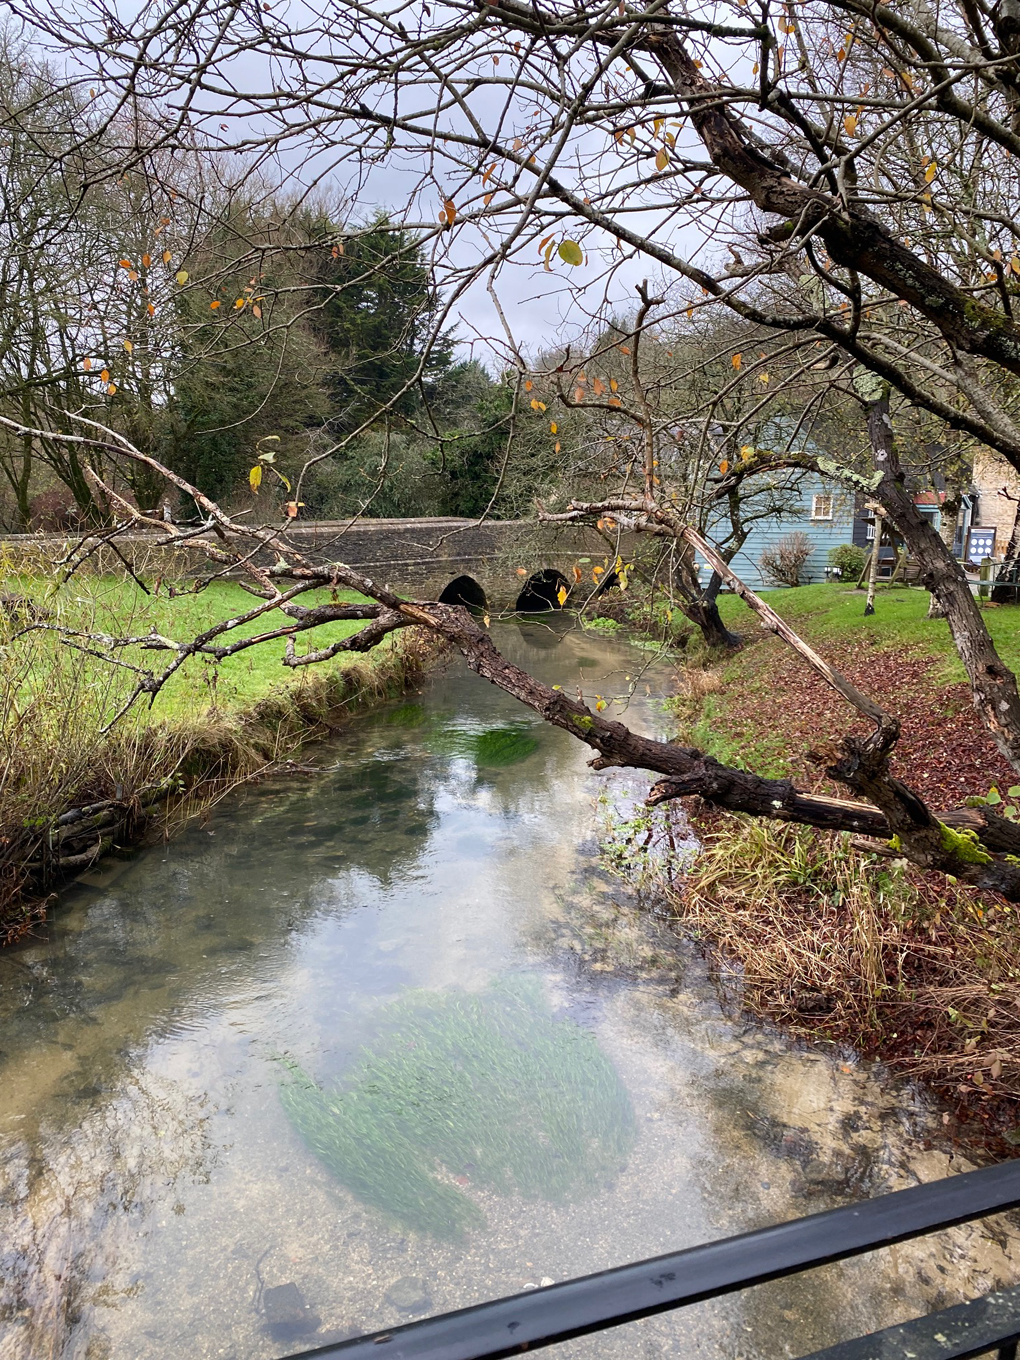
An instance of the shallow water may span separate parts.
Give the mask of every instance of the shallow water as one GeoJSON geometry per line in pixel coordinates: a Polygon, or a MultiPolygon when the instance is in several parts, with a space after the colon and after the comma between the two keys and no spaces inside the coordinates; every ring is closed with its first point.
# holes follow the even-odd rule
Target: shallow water
{"type": "MultiPolygon", "coordinates": [[[[265,1358],[774,1222],[948,1172],[937,1111],[877,1069],[797,1046],[726,1017],[701,962],[634,909],[597,864],[598,796],[626,810],[641,785],[619,772],[593,776],[579,746],[452,662],[421,695],[379,711],[320,750],[321,774],[265,784],[219,806],[173,842],[106,865],[65,894],[46,938],[0,956],[0,1356],[3,1360],[265,1358]],[[376,1062],[395,1031],[413,1095],[384,1073],[363,1082],[370,1114],[332,1169],[288,1119],[280,1093],[294,1067],[351,1092],[367,1055],[376,1062]],[[350,1166],[409,1156],[443,1203],[468,1207],[469,1226],[419,1231],[372,1199],[350,1166]],[[508,990],[516,999],[514,1042],[529,1061],[553,1064],[544,1103],[531,1076],[504,1078],[507,1059],[467,1050],[447,1022],[448,1007],[490,1007],[508,990]],[[437,1071],[457,1119],[483,1118],[477,1157],[414,1144],[414,1099],[433,1100],[437,1071]],[[545,1119],[533,1137],[548,1165],[548,1186],[517,1171],[488,1177],[506,1130],[545,1119]],[[394,1004],[426,1007],[440,1050],[396,1026],[394,1004]],[[572,1043],[598,1077],[576,1083],[589,1107],[569,1105],[572,1043]],[[593,1176],[557,1137],[567,1124],[592,1151],[593,1176]]],[[[789,1357],[1018,1277],[1016,1237],[1002,1223],[973,1228],[556,1348],[569,1356],[789,1357]]],[[[663,725],[656,698],[672,677],[635,647],[570,631],[554,624],[500,625],[496,639],[508,654],[551,681],[606,697],[634,688],[626,719],[652,732],[663,725]]]]}

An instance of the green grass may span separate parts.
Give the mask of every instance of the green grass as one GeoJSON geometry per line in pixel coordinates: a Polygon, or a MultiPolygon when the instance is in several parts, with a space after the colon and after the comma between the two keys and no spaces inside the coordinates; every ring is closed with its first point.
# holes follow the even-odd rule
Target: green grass
{"type": "MultiPolygon", "coordinates": [[[[829,641],[855,641],[868,648],[899,648],[940,659],[938,679],[944,683],[964,681],[966,675],[956,654],[946,621],[926,618],[930,598],[928,592],[915,588],[881,588],[876,598],[876,614],[864,617],[864,595],[842,585],[822,584],[768,592],[764,597],[776,612],[814,643],[829,641]]],[[[1020,607],[1010,605],[982,609],[985,622],[1003,661],[1013,669],[1020,668],[1020,607]]],[[[757,619],[735,595],[720,596],[720,611],[728,626],[750,638],[758,632],[757,619]]]]}
{"type": "MultiPolygon", "coordinates": [[[[735,768],[749,769],[766,778],[784,778],[790,775],[789,748],[780,735],[768,733],[750,737],[746,734],[731,731],[727,725],[726,705],[724,696],[708,695],[702,701],[695,720],[689,723],[683,739],[721,763],[735,768]]],[[[682,703],[668,706],[679,715],[684,707],[682,703]]]]}
{"type": "MultiPolygon", "coordinates": [[[[164,827],[199,810],[212,797],[295,754],[306,741],[334,729],[338,720],[383,697],[396,695],[421,673],[433,653],[418,629],[403,630],[367,655],[343,653],[324,664],[293,670],[282,665],[285,641],[277,639],[216,663],[190,656],[150,704],[144,695],[111,727],[139,680],[131,665],[161,673],[174,654],[137,645],[115,650],[116,665],[89,635],[144,637],[153,632],[183,642],[251,608],[256,599],[232,583],[217,583],[197,595],[147,594],[129,579],[99,576],[77,578],[58,592],[44,576],[28,577],[0,575],[0,592],[32,598],[45,626],[24,630],[25,609],[0,611],[0,927],[0,944],[23,933],[40,914],[39,895],[115,846],[128,845],[145,827],[164,827]],[[78,834],[51,836],[57,817],[69,810],[101,802],[109,808],[95,824],[85,817],[78,834]]],[[[346,637],[363,624],[353,621],[326,625],[298,643],[298,652],[346,637]]],[[[248,636],[280,626],[285,617],[275,611],[237,631],[248,636]]],[[[302,600],[332,598],[329,591],[302,600]]]]}
{"type": "MultiPolygon", "coordinates": [[[[177,641],[186,641],[223,620],[249,611],[258,601],[234,582],[215,582],[200,593],[169,598],[164,588],[159,595],[146,595],[130,578],[78,577],[58,590],[41,578],[8,580],[2,589],[29,596],[49,612],[49,622],[72,628],[99,630],[114,635],[138,635],[153,631],[177,641]]],[[[293,670],[282,665],[285,642],[281,639],[242,652],[219,663],[200,657],[190,657],[158,696],[150,714],[153,719],[190,718],[210,706],[236,711],[248,709],[275,689],[300,682],[309,672],[304,668],[293,670]]],[[[359,621],[329,623],[297,640],[298,651],[322,647],[350,635],[364,625],[359,621]]],[[[158,672],[170,662],[172,653],[133,647],[116,653],[123,660],[158,672]]],[[[221,645],[283,625],[287,620],[276,610],[218,640],[221,645]]],[[[316,591],[300,598],[305,606],[331,599],[354,603],[364,598],[351,592],[316,591]]],[[[40,652],[32,673],[33,685],[46,682],[45,652],[40,652]]],[[[359,657],[341,655],[330,664],[342,666],[359,657]]],[[[146,702],[138,712],[150,712],[146,702]]],[[[59,646],[52,634],[50,646],[59,646]]]]}
{"type": "Polygon", "coordinates": [[[353,1194],[408,1229],[454,1240],[484,1221],[479,1207],[450,1179],[528,1198],[560,1202],[599,1190],[623,1167],[634,1139],[633,1114],[625,1088],[592,1034],[569,1020],[555,1020],[546,1007],[538,980],[515,978],[476,994],[453,992],[411,992],[383,1010],[377,1039],[359,1052],[341,1086],[324,1090],[297,1068],[280,1092],[284,1108],[312,1151],[353,1194]]]}

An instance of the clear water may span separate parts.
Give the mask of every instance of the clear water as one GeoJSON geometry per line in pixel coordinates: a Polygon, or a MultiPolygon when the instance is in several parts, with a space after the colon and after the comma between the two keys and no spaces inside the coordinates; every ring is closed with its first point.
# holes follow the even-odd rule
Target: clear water
{"type": "MultiPolygon", "coordinates": [[[[591,774],[585,750],[452,662],[421,695],[377,712],[318,752],[321,774],[267,783],[221,804],[172,843],[105,866],[65,894],[44,939],[0,955],[0,1358],[260,1360],[440,1311],[664,1252],[946,1173],[938,1116],[913,1092],[864,1065],[796,1046],[725,1016],[701,962],[634,908],[597,866],[598,795],[625,808],[642,786],[623,773],[591,774]],[[534,1036],[514,1039],[529,1054],[552,1025],[601,1076],[580,1081],[582,1138],[601,1138],[598,1100],[623,1098],[628,1131],[587,1180],[553,1144],[564,1071],[549,1082],[548,1111],[528,1080],[504,1079],[505,1066],[443,1029],[453,1118],[489,1120],[472,1134],[481,1149],[530,1119],[552,1171],[532,1185],[485,1176],[485,1156],[417,1148],[417,1166],[471,1209],[463,1235],[419,1232],[359,1194],[309,1146],[285,1111],[280,1092],[293,1063],[328,1088],[392,1038],[395,1006],[416,992],[425,1008],[484,1004],[503,987],[534,1010],[534,1036]]],[[[1015,1237],[1001,1227],[958,1229],[937,1239],[557,1348],[578,1357],[788,1357],[1017,1277],[1015,1237]]],[[[501,625],[497,639],[508,654],[553,682],[609,696],[637,682],[627,721],[653,731],[663,725],[655,697],[672,676],[631,645],[569,631],[554,625],[501,625]]],[[[403,1086],[372,1093],[389,1111],[361,1125],[353,1144],[372,1170],[389,1147],[392,1100],[414,1139],[413,1101],[403,1086]]],[[[414,1095],[424,1069],[413,1037],[403,1037],[414,1095]]]]}

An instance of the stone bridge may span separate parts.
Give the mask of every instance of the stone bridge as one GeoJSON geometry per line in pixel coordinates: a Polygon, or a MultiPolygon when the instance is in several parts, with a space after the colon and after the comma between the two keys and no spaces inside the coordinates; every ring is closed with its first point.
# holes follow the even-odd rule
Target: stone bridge
{"type": "MultiPolygon", "coordinates": [[[[343,523],[309,522],[292,526],[291,536],[310,557],[335,558],[399,592],[416,598],[430,598],[498,610],[557,607],[560,587],[573,588],[575,567],[583,557],[593,564],[603,564],[609,547],[595,530],[581,526],[542,526],[530,521],[485,521],[451,518],[364,519],[346,529],[343,523]]],[[[590,567],[581,567],[590,584],[590,567]]]]}
{"type": "MultiPolygon", "coordinates": [[[[408,597],[466,604],[493,611],[558,607],[561,586],[570,592],[575,580],[574,567],[580,566],[590,591],[594,586],[590,567],[605,564],[610,548],[594,529],[581,526],[543,526],[531,521],[485,521],[458,518],[366,519],[350,524],[345,521],[300,521],[288,527],[288,535],[311,560],[338,560],[408,597]]],[[[117,537],[120,552],[145,576],[203,570],[207,561],[195,541],[182,562],[178,549],[159,549],[147,533],[117,537]],[[176,556],[174,562],[160,560],[163,554],[176,556]]],[[[71,541],[64,535],[22,535],[6,537],[2,542],[11,565],[21,555],[55,560],[62,556],[71,541]]],[[[108,548],[93,558],[92,569],[116,573],[124,569],[108,548]]],[[[609,584],[613,573],[607,569],[599,585],[609,584]]]]}

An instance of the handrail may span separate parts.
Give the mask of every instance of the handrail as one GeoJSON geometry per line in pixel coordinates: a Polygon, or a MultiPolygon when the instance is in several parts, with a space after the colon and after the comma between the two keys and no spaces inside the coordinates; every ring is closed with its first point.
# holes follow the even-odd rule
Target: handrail
{"type": "Polygon", "coordinates": [[[1020,1161],[1010,1161],[736,1236],[403,1325],[396,1328],[300,1352],[288,1360],[455,1360],[494,1360],[543,1347],[916,1238],[932,1232],[1020,1206],[1020,1161]]]}
{"type": "Polygon", "coordinates": [[[913,1357],[917,1360],[967,1360],[998,1348],[999,1360],[1015,1360],[1017,1341],[1020,1336],[1020,1285],[1008,1289],[993,1291],[977,1299],[862,1337],[842,1342],[807,1356],[803,1360],[898,1360],[913,1357]]]}

